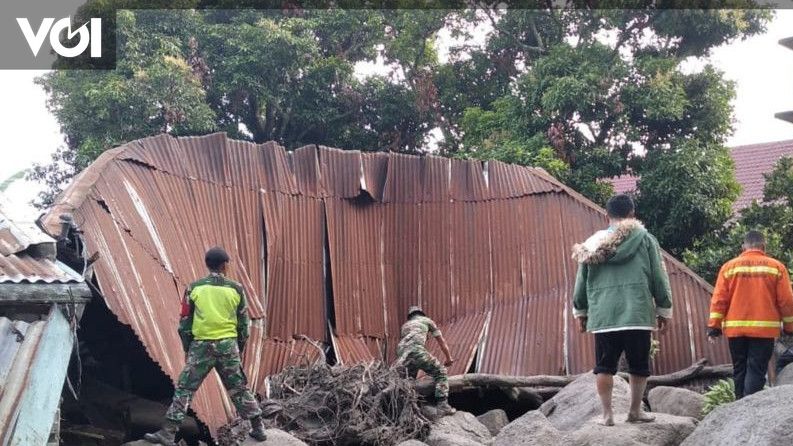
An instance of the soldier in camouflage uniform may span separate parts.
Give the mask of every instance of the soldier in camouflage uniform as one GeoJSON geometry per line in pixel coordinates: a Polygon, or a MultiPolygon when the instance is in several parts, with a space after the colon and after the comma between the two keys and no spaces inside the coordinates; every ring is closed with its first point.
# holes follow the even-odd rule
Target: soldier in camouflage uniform
{"type": "Polygon", "coordinates": [[[266,440],[261,410],[253,394],[247,387],[247,381],[241,366],[241,355],[249,334],[249,319],[244,291],[241,285],[224,277],[229,257],[222,248],[215,247],[206,252],[205,261],[211,275],[190,285],[186,291],[183,299],[179,332],[186,355],[186,364],[178,379],[172,403],[166,414],[166,423],[159,432],[144,435],[146,440],[154,444],[174,445],[176,433],[184,419],[192,397],[214,367],[228,392],[239,416],[250,420],[252,428],[249,435],[260,442],[266,440]]]}
{"type": "Polygon", "coordinates": [[[409,376],[413,378],[417,376],[418,370],[422,370],[433,378],[435,385],[435,394],[438,410],[450,415],[456,411],[448,403],[449,387],[446,367],[450,366],[454,361],[447,346],[446,342],[436,324],[432,319],[428,318],[419,306],[411,306],[408,311],[408,319],[401,328],[401,339],[397,347],[397,360],[407,368],[409,376]],[[441,364],[439,360],[430,354],[425,346],[428,333],[436,338],[446,358],[445,364],[441,364]]]}

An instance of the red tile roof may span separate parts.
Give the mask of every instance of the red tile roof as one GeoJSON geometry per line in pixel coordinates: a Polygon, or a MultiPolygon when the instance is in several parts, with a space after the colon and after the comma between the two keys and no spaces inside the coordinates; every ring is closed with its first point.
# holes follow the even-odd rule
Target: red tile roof
{"type": "MultiPolygon", "coordinates": [[[[771,172],[779,159],[785,156],[793,156],[793,140],[780,141],[732,147],[731,152],[735,165],[735,171],[736,179],[742,188],[742,193],[733,205],[733,209],[737,212],[751,204],[755,200],[762,201],[765,182],[764,174],[771,172]]],[[[638,180],[638,177],[630,175],[624,175],[607,180],[613,185],[615,193],[629,193],[635,191],[638,180]]]]}
{"type": "Polygon", "coordinates": [[[734,147],[731,152],[735,163],[736,178],[742,189],[741,195],[732,207],[737,211],[748,206],[755,200],[762,201],[765,182],[764,174],[771,172],[779,159],[785,156],[793,156],[793,140],[773,142],[734,147]]]}
{"type": "Polygon", "coordinates": [[[638,177],[633,175],[624,174],[620,176],[612,178],[609,181],[614,188],[615,193],[620,194],[627,193],[631,193],[635,191],[637,186],[638,181],[638,177]]]}

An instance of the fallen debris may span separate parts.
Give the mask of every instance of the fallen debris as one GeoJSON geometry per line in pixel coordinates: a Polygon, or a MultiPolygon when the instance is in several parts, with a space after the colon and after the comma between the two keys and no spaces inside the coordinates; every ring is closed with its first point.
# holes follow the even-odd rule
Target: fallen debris
{"type": "MultiPolygon", "coordinates": [[[[429,420],[421,413],[418,395],[411,380],[402,378],[399,369],[376,363],[346,367],[332,367],[320,362],[301,367],[290,367],[271,378],[271,401],[266,401],[262,404],[265,413],[269,413],[268,426],[284,430],[304,442],[314,445],[394,445],[406,440],[424,437],[429,429],[429,420]],[[273,410],[277,403],[281,410],[273,410]]],[[[238,420],[220,429],[218,441],[220,445],[230,445],[245,439],[247,422],[238,420]]]]}

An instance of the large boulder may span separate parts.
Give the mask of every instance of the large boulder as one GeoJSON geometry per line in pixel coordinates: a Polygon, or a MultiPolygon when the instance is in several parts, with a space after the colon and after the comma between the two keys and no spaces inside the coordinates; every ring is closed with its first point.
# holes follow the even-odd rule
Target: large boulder
{"type": "Polygon", "coordinates": [[[624,422],[624,416],[617,417],[615,426],[607,427],[599,423],[601,417],[596,417],[590,420],[577,430],[570,433],[570,445],[581,446],[677,446],[696,429],[696,419],[689,417],[683,417],[660,413],[654,413],[656,420],[650,423],[634,424],[624,422]]]}
{"type": "Polygon", "coordinates": [[[426,444],[429,446],[483,446],[484,444],[459,435],[435,433],[430,433],[426,440],[426,444]]]}
{"type": "Polygon", "coordinates": [[[410,440],[404,441],[398,444],[397,446],[428,446],[427,444],[418,440],[412,439],[410,440]]]}
{"type": "Polygon", "coordinates": [[[501,409],[495,409],[478,416],[477,415],[477,420],[481,422],[490,432],[495,437],[503,427],[510,423],[505,411],[501,409]]]}
{"type": "Polygon", "coordinates": [[[566,433],[559,431],[540,411],[531,411],[516,419],[502,429],[493,441],[492,446],[558,446],[570,444],[566,433]]]}
{"type": "Polygon", "coordinates": [[[733,403],[720,406],[703,419],[691,435],[683,442],[684,446],[702,446],[717,445],[722,446],[757,445],[793,445],[793,385],[781,385],[751,395],[733,403]]]}
{"type": "Polygon", "coordinates": [[[793,385],[793,363],[789,364],[778,374],[775,385],[779,386],[782,385],[793,385]]]}
{"type": "Polygon", "coordinates": [[[469,440],[480,444],[488,442],[492,439],[492,435],[486,426],[481,423],[475,416],[470,413],[462,411],[458,411],[453,415],[444,417],[435,422],[431,428],[429,435],[426,441],[430,446],[444,446],[448,443],[444,443],[448,437],[452,437],[469,440]]]}
{"type": "MultiPolygon", "coordinates": [[[[552,398],[544,403],[539,409],[558,430],[569,431],[579,428],[591,418],[602,414],[602,409],[595,382],[597,376],[592,373],[584,373],[582,376],[566,386],[552,398]]],[[[613,401],[612,405],[615,415],[626,414],[630,407],[630,388],[628,382],[618,376],[614,376],[613,401]]]]}
{"type": "Polygon", "coordinates": [[[266,432],[267,436],[267,440],[263,442],[259,442],[249,437],[243,442],[241,446],[307,446],[306,443],[289,434],[288,433],[278,429],[267,429],[266,432]]]}
{"type": "Polygon", "coordinates": [[[648,394],[649,406],[653,412],[657,412],[700,419],[702,418],[702,410],[704,403],[704,396],[693,391],[687,389],[663,386],[652,388],[648,394]]]}

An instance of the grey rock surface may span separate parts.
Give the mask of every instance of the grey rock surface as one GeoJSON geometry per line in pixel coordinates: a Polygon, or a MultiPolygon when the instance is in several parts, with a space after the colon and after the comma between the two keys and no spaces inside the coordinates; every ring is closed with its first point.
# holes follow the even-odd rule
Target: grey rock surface
{"type": "MultiPolygon", "coordinates": [[[[582,376],[566,386],[552,398],[544,403],[539,409],[557,429],[564,431],[571,431],[580,427],[591,418],[602,414],[602,410],[600,400],[597,394],[595,383],[596,377],[593,373],[584,373],[582,376]]],[[[629,383],[618,376],[614,376],[614,382],[612,407],[616,416],[627,413],[630,407],[630,392],[629,383]]]]}
{"type": "Polygon", "coordinates": [[[793,363],[789,364],[778,374],[776,384],[777,386],[784,385],[793,385],[793,363]]]}
{"type": "MultiPolygon", "coordinates": [[[[459,435],[436,433],[431,433],[426,440],[426,444],[429,446],[482,446],[486,443],[481,443],[459,435]]],[[[489,439],[487,443],[489,445],[489,439]]]]}
{"type": "Polygon", "coordinates": [[[476,417],[483,425],[487,427],[491,434],[491,435],[496,436],[505,425],[509,424],[509,420],[505,411],[501,409],[494,409],[476,417]]]}
{"type": "Polygon", "coordinates": [[[569,440],[567,434],[560,431],[539,411],[531,411],[514,420],[502,429],[493,441],[492,446],[554,446],[569,445],[569,440]]]}
{"type": "Polygon", "coordinates": [[[307,446],[307,444],[286,432],[278,429],[267,429],[266,432],[268,439],[263,442],[259,442],[251,438],[249,438],[242,443],[242,446],[307,446]]]}
{"type": "Polygon", "coordinates": [[[648,394],[648,401],[652,411],[681,416],[692,417],[698,419],[702,419],[702,410],[704,403],[704,396],[691,390],[681,388],[662,386],[652,388],[648,394]]]}
{"type": "Polygon", "coordinates": [[[652,413],[656,418],[655,422],[638,424],[626,423],[624,415],[617,417],[615,426],[606,427],[599,423],[601,417],[596,417],[590,420],[574,432],[570,433],[570,444],[578,446],[678,446],[696,429],[696,419],[689,417],[683,417],[661,413],[652,413]]]}
{"type": "Polygon", "coordinates": [[[712,445],[727,446],[751,445],[755,446],[772,445],[793,445],[793,385],[781,385],[754,394],[735,402],[718,407],[702,420],[694,431],[682,444],[686,446],[708,446],[712,445]]]}
{"type": "Polygon", "coordinates": [[[428,446],[427,444],[418,440],[408,440],[398,444],[397,446],[428,446]]]}
{"type": "Polygon", "coordinates": [[[458,411],[454,415],[442,417],[433,424],[426,442],[431,446],[439,446],[440,443],[435,444],[430,440],[443,438],[451,436],[469,440],[478,443],[485,443],[492,439],[492,435],[486,426],[481,423],[475,416],[470,413],[462,411],[458,411]]]}

